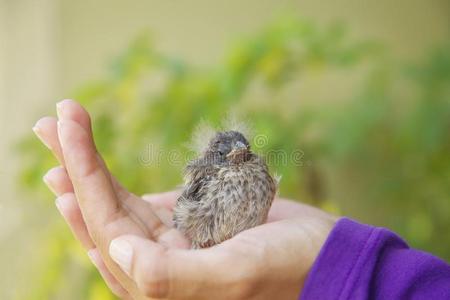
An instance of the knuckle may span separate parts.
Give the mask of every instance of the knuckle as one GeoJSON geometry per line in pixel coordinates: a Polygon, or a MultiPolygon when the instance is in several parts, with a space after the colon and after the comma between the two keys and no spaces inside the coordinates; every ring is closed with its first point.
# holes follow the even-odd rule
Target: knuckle
{"type": "Polygon", "coordinates": [[[138,282],[138,286],[140,290],[144,293],[144,295],[150,298],[166,298],[168,295],[168,280],[163,278],[158,278],[147,276],[141,280],[139,281],[138,282]]]}
{"type": "Polygon", "coordinates": [[[165,267],[165,249],[161,249],[156,253],[154,253],[154,257],[159,259],[153,259],[141,260],[136,267],[136,273],[137,283],[139,288],[144,294],[146,296],[150,298],[168,298],[170,289],[170,284],[167,271],[165,267]]]}

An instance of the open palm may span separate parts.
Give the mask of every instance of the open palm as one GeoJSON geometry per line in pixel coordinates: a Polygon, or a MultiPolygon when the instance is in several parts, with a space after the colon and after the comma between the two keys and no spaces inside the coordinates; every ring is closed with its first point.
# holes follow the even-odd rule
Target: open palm
{"type": "Polygon", "coordinates": [[[46,117],[37,122],[34,130],[44,143],[51,149],[62,165],[49,171],[44,179],[58,197],[56,203],[75,235],[88,250],[91,258],[114,293],[123,298],[144,299],[148,298],[213,299],[294,298],[299,294],[302,283],[336,218],[311,207],[284,200],[275,200],[269,215],[268,223],[243,232],[231,239],[208,249],[190,250],[189,243],[182,234],[172,227],[171,214],[178,192],[170,192],[141,198],[129,192],[120,185],[109,172],[95,147],[88,113],[74,101],[66,100],[57,104],[58,118],[46,117]]]}

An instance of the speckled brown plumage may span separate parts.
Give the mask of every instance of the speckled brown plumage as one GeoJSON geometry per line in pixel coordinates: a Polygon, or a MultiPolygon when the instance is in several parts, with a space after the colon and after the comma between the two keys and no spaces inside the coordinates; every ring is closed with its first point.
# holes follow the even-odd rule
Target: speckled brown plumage
{"type": "Polygon", "coordinates": [[[185,170],[185,187],[182,194],[178,199],[174,211],[174,223],[177,229],[183,232],[192,241],[192,248],[202,248],[212,246],[228,239],[242,231],[261,224],[265,222],[277,188],[276,182],[270,174],[267,166],[263,159],[250,151],[249,143],[243,135],[236,131],[217,132],[215,137],[210,141],[208,147],[201,157],[189,163],[185,170]]]}

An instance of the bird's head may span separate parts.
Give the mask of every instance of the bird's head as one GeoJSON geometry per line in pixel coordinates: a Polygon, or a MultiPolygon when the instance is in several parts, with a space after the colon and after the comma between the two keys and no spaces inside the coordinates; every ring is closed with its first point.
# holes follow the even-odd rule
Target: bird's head
{"type": "Polygon", "coordinates": [[[213,158],[213,162],[216,164],[236,164],[244,162],[248,160],[251,155],[249,142],[247,140],[244,135],[237,131],[223,131],[217,133],[211,140],[208,147],[207,151],[207,155],[213,158]]]}

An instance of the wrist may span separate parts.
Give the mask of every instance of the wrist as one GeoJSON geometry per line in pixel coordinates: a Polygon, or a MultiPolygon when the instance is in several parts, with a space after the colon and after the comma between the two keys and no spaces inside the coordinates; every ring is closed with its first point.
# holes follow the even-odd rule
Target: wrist
{"type": "Polygon", "coordinates": [[[300,293],[313,266],[320,252],[337,221],[337,217],[328,214],[324,214],[319,217],[304,218],[304,217],[297,219],[298,236],[299,242],[295,244],[295,249],[292,251],[295,263],[291,263],[292,274],[296,274],[293,278],[297,280],[292,289],[296,291],[295,296],[297,297],[300,293]]]}
{"type": "Polygon", "coordinates": [[[241,281],[242,299],[249,299],[259,294],[268,299],[295,299],[300,293],[311,269],[336,221],[336,217],[328,216],[325,218],[313,218],[309,219],[301,218],[292,219],[276,222],[280,229],[269,241],[259,241],[251,248],[259,248],[256,252],[252,251],[247,253],[256,253],[246,259],[253,261],[254,268],[251,269],[251,276],[247,276],[245,280],[241,281]]]}

